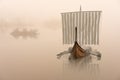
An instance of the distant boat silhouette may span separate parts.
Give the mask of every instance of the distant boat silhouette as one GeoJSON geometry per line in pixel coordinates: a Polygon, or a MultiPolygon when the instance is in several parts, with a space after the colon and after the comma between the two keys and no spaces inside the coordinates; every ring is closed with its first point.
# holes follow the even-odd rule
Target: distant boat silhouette
{"type": "Polygon", "coordinates": [[[37,34],[37,30],[29,30],[25,29],[25,28],[21,30],[17,28],[18,29],[16,29],[12,32],[11,33],[12,36],[16,38],[22,37],[25,38],[29,38],[27,37],[33,38],[37,38],[38,32],[37,34]]]}

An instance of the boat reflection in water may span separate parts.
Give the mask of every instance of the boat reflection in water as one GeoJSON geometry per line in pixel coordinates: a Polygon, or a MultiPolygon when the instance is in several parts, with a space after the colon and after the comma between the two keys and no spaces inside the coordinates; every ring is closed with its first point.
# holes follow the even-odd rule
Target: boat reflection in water
{"type": "Polygon", "coordinates": [[[37,30],[32,30],[34,29],[28,30],[25,28],[21,30],[21,29],[16,28],[12,33],[11,31],[11,35],[17,39],[20,37],[25,38],[23,39],[30,38],[37,38],[38,33],[37,30]]]}

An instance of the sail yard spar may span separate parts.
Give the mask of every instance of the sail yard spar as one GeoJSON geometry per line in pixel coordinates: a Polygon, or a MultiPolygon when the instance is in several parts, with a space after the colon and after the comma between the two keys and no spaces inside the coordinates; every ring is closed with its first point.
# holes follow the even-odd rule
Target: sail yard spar
{"type": "MultiPolygon", "coordinates": [[[[74,46],[72,51],[73,51],[75,46],[77,46],[80,48],[78,49],[81,53],[80,54],[83,52],[84,54],[84,50],[78,45],[98,45],[99,43],[99,28],[100,16],[102,11],[82,11],[80,7],[80,11],[73,12],[69,12],[61,13],[62,17],[62,23],[63,39],[63,44],[73,44],[74,42],[74,46]],[[75,41],[75,27],[77,28],[76,30],[77,34],[77,38],[75,41]]],[[[76,51],[74,51],[74,54],[76,54],[76,51]]]]}

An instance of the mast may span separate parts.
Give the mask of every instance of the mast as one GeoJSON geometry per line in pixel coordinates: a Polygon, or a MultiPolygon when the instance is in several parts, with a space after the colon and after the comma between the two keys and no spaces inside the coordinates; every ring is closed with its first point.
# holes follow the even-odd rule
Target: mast
{"type": "Polygon", "coordinates": [[[82,9],[80,4],[80,6],[80,13],[81,11],[82,9]]]}
{"type": "Polygon", "coordinates": [[[77,27],[75,27],[75,42],[77,42],[77,27]]]}

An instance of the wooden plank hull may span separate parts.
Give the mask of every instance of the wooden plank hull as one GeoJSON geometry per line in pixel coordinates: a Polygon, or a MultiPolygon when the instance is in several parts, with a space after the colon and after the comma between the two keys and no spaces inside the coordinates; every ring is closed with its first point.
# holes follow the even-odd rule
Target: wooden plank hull
{"type": "Polygon", "coordinates": [[[85,56],[86,56],[85,50],[79,46],[79,45],[76,40],[75,42],[71,52],[72,56],[77,59],[77,58],[81,58],[85,56]]]}

